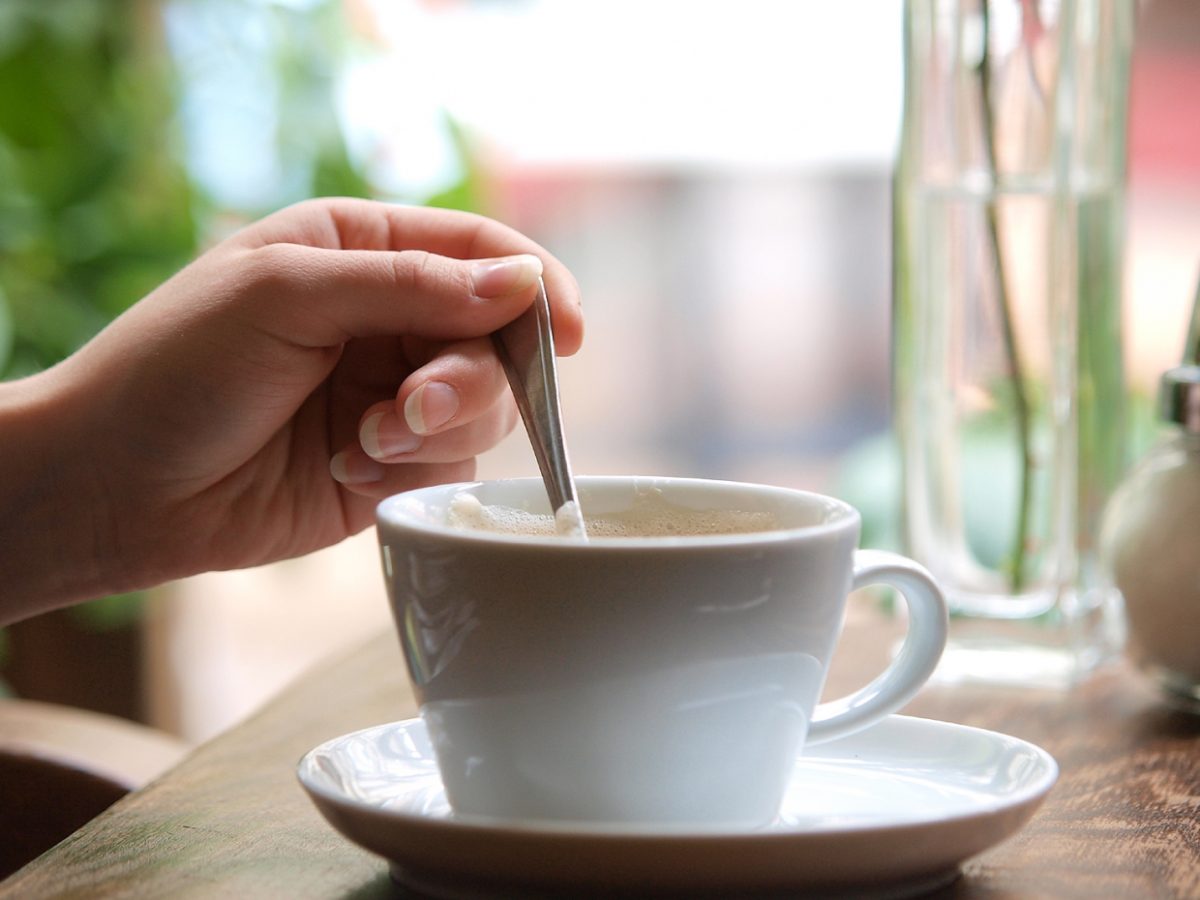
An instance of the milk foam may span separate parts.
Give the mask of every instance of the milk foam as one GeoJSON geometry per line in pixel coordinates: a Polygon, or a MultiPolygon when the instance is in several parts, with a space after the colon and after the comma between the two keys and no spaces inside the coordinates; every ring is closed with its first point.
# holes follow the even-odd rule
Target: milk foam
{"type": "Polygon", "coordinates": [[[565,537],[580,538],[586,539],[586,528],[581,510],[578,503],[574,501],[567,501],[556,510],[554,518],[555,530],[557,534],[565,537]]]}
{"type": "MultiPolygon", "coordinates": [[[[629,510],[584,516],[587,538],[607,537],[622,538],[634,537],[739,534],[773,530],[781,526],[772,513],[732,509],[697,510],[670,504],[657,489],[639,495],[629,510]]],[[[501,534],[580,537],[570,516],[560,516],[559,522],[551,515],[534,513],[508,506],[482,504],[474,494],[459,493],[452,499],[447,512],[447,524],[465,530],[481,530],[501,534]]]]}

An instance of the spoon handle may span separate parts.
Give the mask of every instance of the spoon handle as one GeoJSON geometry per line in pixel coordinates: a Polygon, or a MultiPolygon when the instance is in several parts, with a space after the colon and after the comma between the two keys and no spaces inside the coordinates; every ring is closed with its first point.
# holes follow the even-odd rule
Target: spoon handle
{"type": "Polygon", "coordinates": [[[532,306],[520,316],[494,333],[492,337],[523,420],[549,496],[552,510],[556,512],[567,502],[578,502],[564,438],[549,304],[543,281],[539,277],[537,296],[532,306]]]}

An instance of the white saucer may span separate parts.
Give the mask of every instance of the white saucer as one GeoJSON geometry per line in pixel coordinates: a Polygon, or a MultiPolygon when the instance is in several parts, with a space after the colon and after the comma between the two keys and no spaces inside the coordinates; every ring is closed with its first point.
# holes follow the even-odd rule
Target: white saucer
{"type": "Polygon", "coordinates": [[[930,890],[954,879],[962,862],[1014,833],[1029,819],[1058,776],[1055,760],[1041,748],[1013,737],[959,725],[893,715],[867,731],[811,749],[799,759],[778,821],[755,830],[738,832],[481,819],[455,816],[447,805],[425,726],[417,719],[379,726],[331,740],[310,751],[297,766],[300,781],[322,814],[343,836],[390,861],[393,878],[423,895],[448,898],[558,895],[580,896],[581,890],[609,896],[616,892],[771,893],[814,891],[841,896],[906,896],[930,890]]]}

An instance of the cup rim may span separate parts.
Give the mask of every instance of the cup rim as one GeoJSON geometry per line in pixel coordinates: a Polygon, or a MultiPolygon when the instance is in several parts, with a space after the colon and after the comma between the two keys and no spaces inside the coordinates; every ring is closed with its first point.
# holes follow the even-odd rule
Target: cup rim
{"type": "Polygon", "coordinates": [[[835,534],[849,528],[861,529],[861,515],[855,507],[841,499],[817,492],[781,486],[730,480],[654,475],[600,475],[575,478],[581,494],[592,488],[620,484],[650,487],[669,484],[720,492],[747,491],[753,494],[781,496],[820,505],[833,514],[828,520],[811,524],[732,534],[666,535],[627,537],[598,536],[585,541],[554,535],[512,534],[465,529],[420,518],[416,513],[406,514],[403,507],[420,501],[423,496],[451,496],[461,491],[473,491],[489,485],[543,485],[539,477],[492,479],[437,484],[393,494],[376,505],[376,526],[458,542],[491,545],[512,545],[559,551],[574,551],[584,548],[592,552],[602,548],[637,549],[734,547],[759,546],[835,534]]]}

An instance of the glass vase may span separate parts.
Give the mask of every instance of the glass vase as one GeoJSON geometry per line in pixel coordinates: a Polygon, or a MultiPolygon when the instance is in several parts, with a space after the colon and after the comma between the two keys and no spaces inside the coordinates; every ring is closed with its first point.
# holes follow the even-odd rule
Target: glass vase
{"type": "Polygon", "coordinates": [[[1127,90],[1134,0],[910,0],[904,6],[905,103],[893,198],[894,308],[894,422],[901,452],[903,527],[907,552],[930,568],[945,589],[952,608],[951,641],[940,672],[944,678],[1070,684],[1116,653],[1120,637],[1114,595],[1098,572],[1096,545],[1100,514],[1125,467],[1121,305],[1127,90]]]}

